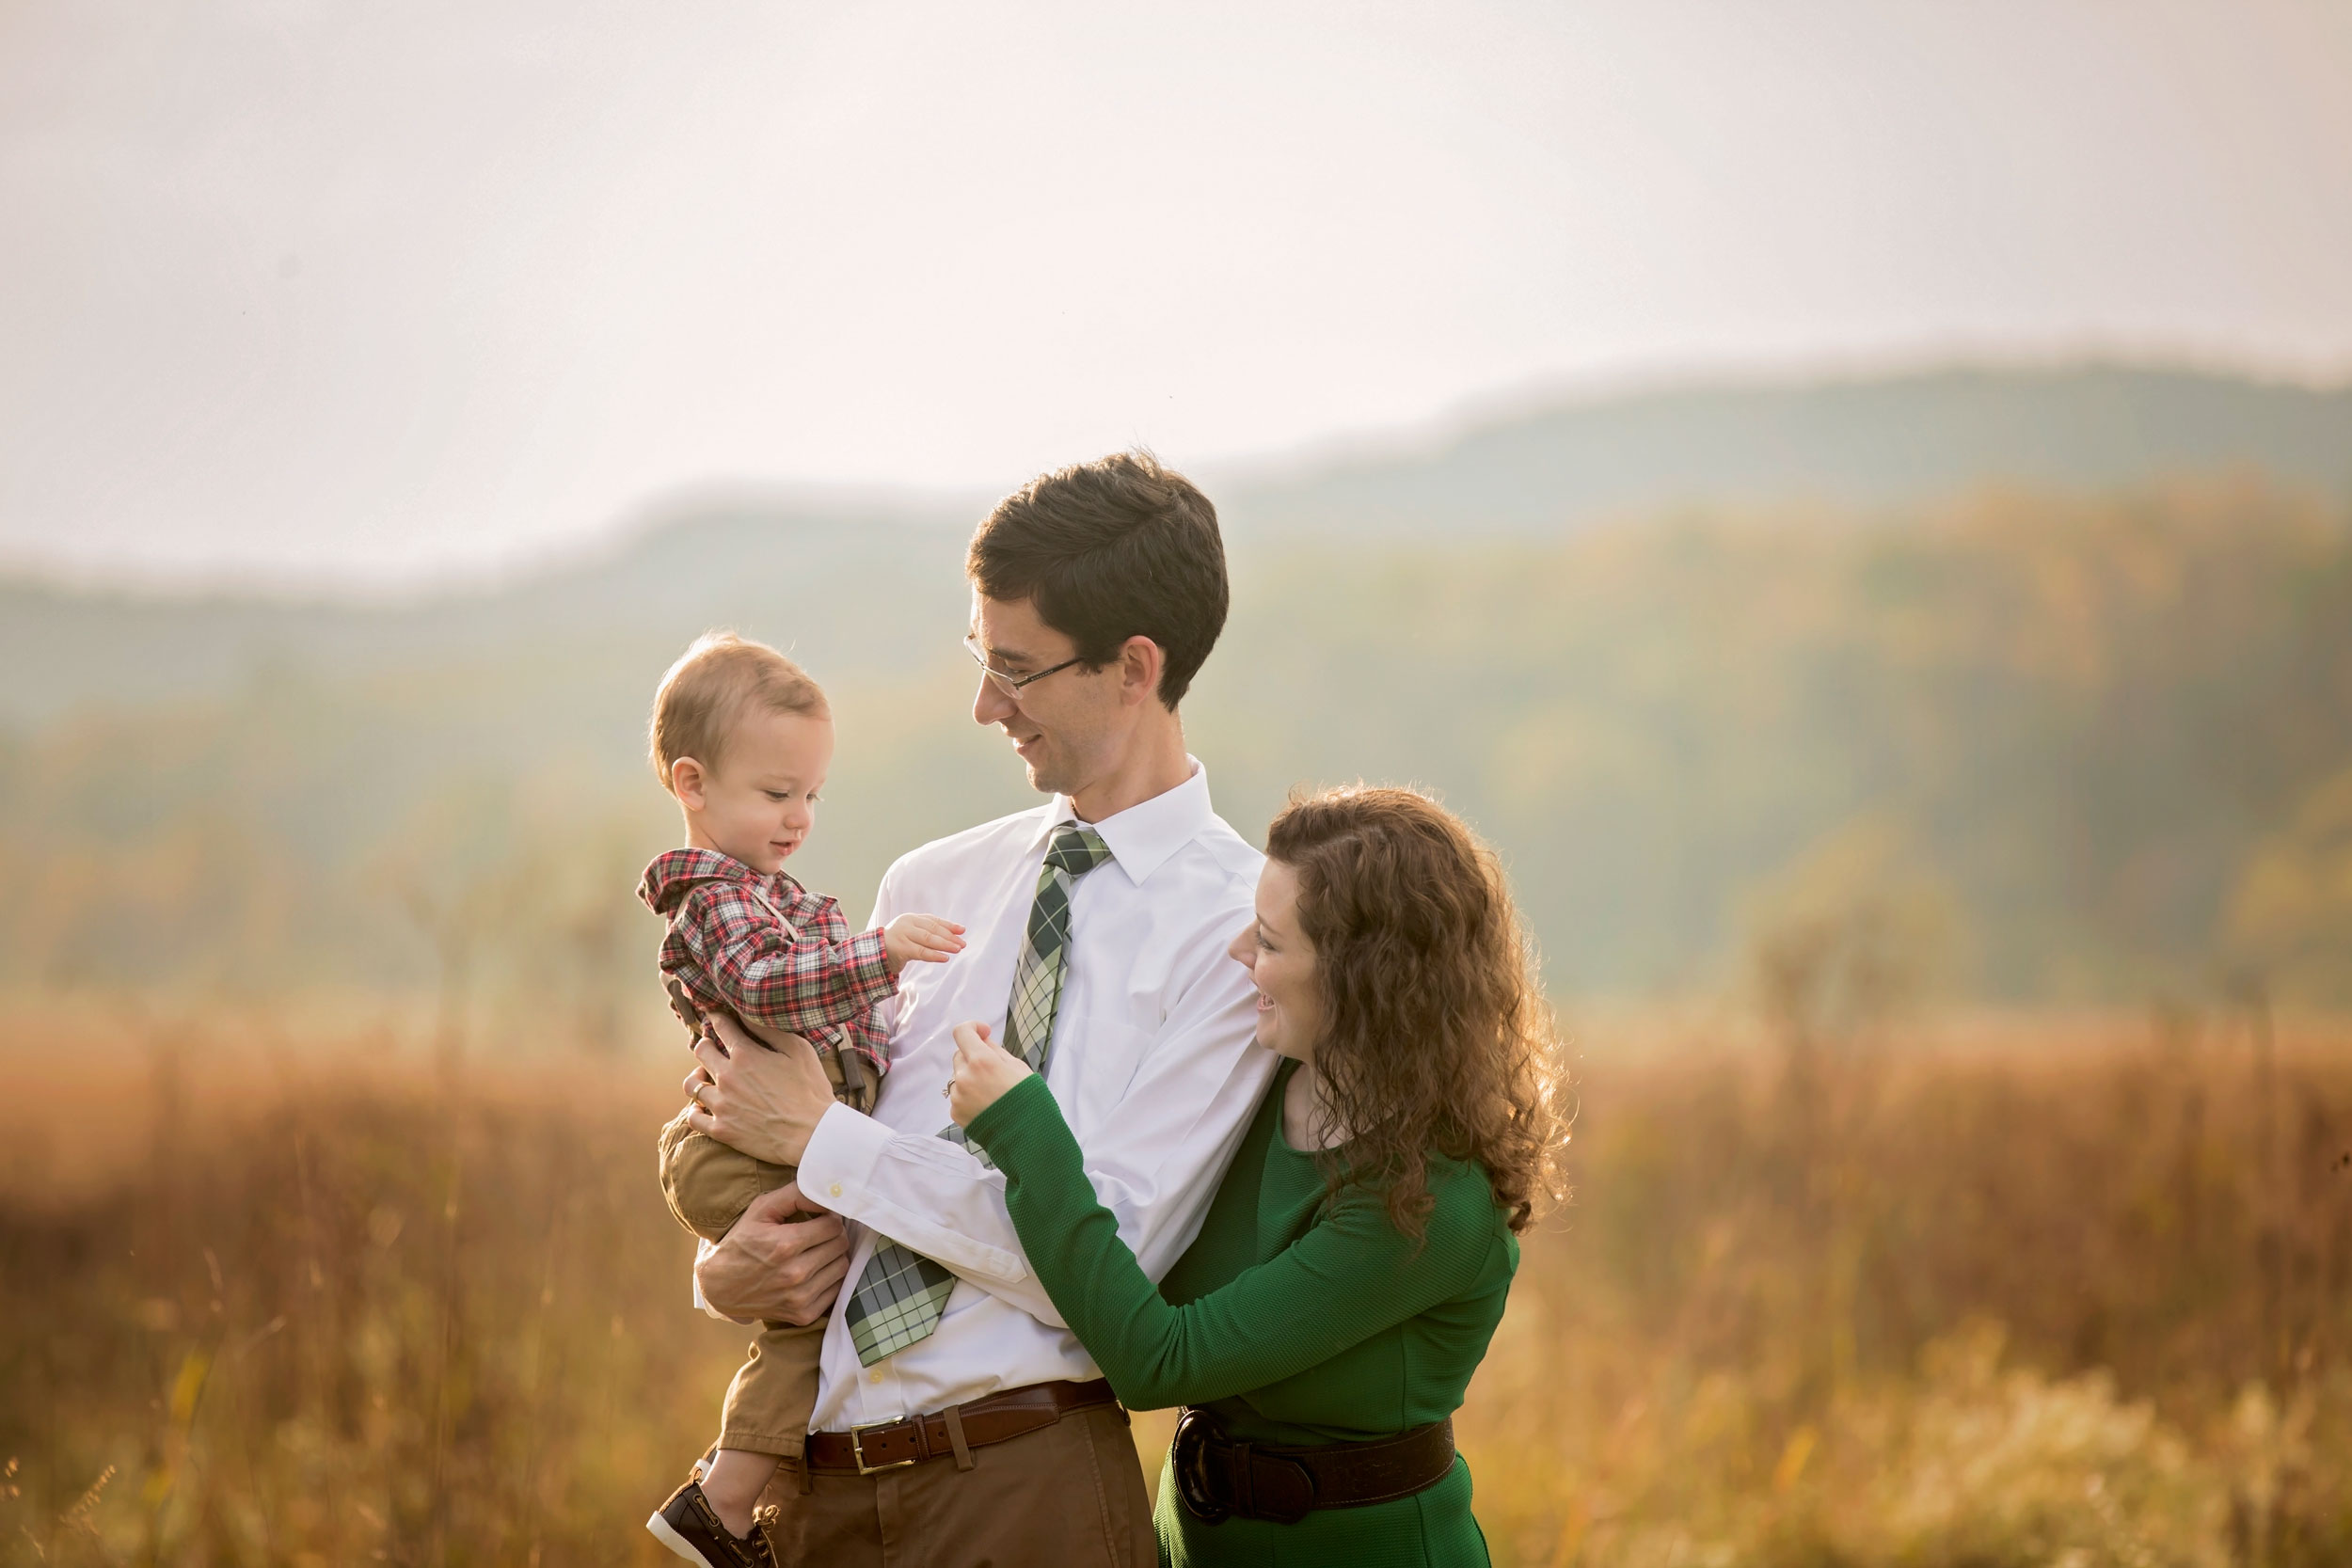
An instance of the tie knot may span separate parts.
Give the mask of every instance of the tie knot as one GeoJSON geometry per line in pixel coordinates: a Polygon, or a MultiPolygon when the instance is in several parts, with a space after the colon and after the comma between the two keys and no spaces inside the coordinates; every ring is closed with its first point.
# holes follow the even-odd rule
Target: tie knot
{"type": "Polygon", "coordinates": [[[1074,878],[1087,874],[1112,857],[1109,848],[1094,830],[1082,824],[1073,822],[1063,824],[1057,830],[1046,856],[1046,863],[1074,878]]]}

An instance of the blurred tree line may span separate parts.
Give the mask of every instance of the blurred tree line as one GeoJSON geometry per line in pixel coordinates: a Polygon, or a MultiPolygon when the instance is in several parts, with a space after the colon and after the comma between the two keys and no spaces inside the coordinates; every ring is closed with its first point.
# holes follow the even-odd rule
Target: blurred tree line
{"type": "MultiPolygon", "coordinates": [[[[1504,850],[1562,994],[1675,992],[1725,983],[1761,932],[1847,922],[1916,989],[2022,1001],[2132,1000],[2230,968],[2311,1003],[2352,1001],[2352,532],[2342,516],[2260,486],[2219,484],[2105,496],[1990,492],[1904,515],[1696,514],[1643,519],[1559,540],[1248,539],[1235,544],[1233,616],[1185,711],[1224,815],[1253,838],[1291,786],[1363,776],[1436,787],[1504,850]]],[[[888,860],[926,838],[1031,802],[1014,758],[971,721],[957,539],[865,535],[798,573],[730,574],[724,557],[641,551],[581,610],[528,586],[473,605],[464,636],[437,606],[370,662],[253,632],[235,684],[190,693],[174,677],[167,642],[78,630],[104,658],[139,645],[152,679],[0,732],[0,984],[17,987],[434,998],[452,1021],[487,1005],[559,1008],[563,1034],[615,1047],[659,1022],[645,976],[656,931],[630,895],[637,869],[676,829],[643,756],[643,719],[656,678],[693,629],[726,623],[792,648],[834,694],[842,746],[802,875],[861,915],[888,860]]],[[[348,649],[377,623],[310,613],[348,649]]]]}
{"type": "Polygon", "coordinates": [[[1933,944],[1950,984],[2006,999],[2096,999],[2136,994],[2217,963],[2259,964],[2296,993],[2344,995],[2352,982],[2352,557],[2344,522],[2256,489],[2221,486],[2104,499],[1989,493],[1900,523],[1816,518],[1652,520],[1550,548],[1422,549],[1281,560],[1256,583],[1247,654],[1212,669],[1217,752],[1319,779],[1354,771],[1438,783],[1508,852],[1556,976],[1583,989],[1668,989],[1711,982],[1753,926],[1806,882],[1808,900],[1893,901],[1933,944]]]}

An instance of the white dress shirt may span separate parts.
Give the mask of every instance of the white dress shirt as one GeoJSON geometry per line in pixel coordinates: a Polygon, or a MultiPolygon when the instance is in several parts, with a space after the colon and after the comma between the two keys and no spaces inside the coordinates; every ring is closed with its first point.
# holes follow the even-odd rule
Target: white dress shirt
{"type": "MultiPolygon", "coordinates": [[[[1004,1203],[1005,1178],[939,1133],[948,1121],[946,1098],[956,1022],[980,1021],[1000,1039],[1027,917],[1052,830],[1075,816],[1067,797],[927,845],[899,859],[882,878],[870,928],[904,912],[930,912],[966,926],[967,948],[945,964],[911,963],[876,1020],[891,1033],[891,1064],[871,1117],[836,1104],[820,1118],[798,1172],[803,1192],[850,1222],[850,1270],[826,1333],[813,1430],[837,1431],[939,1410],[1006,1388],[1101,1375],[1030,1271],[1004,1203]],[[869,1369],[860,1366],[844,1312],[879,1231],[938,1261],[959,1276],[935,1333],[869,1369]]],[[[1262,856],[1212,812],[1205,771],[1193,759],[1185,783],[1093,825],[1114,858],[1075,881],[1063,983],[1044,1076],[1080,1145],[1097,1194],[1149,1275],[1160,1278],[1192,1241],[1276,1062],[1254,1043],[1254,986],[1225,948],[1250,919],[1262,856]]]]}

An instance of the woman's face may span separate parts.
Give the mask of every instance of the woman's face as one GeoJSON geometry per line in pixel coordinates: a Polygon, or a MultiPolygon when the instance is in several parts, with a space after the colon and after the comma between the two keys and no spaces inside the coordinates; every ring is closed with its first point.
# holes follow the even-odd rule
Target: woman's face
{"type": "Polygon", "coordinates": [[[1250,972],[1258,991],[1255,1037],[1259,1044],[1281,1055],[1309,1062],[1326,1023],[1314,951],[1298,925],[1298,878],[1294,868],[1278,861],[1266,861],[1256,891],[1255,918],[1228,949],[1250,972]]]}

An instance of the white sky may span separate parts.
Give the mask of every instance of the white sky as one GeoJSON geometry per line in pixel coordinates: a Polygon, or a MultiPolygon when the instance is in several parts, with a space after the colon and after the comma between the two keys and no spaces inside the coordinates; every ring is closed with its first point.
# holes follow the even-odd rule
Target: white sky
{"type": "Polygon", "coordinates": [[[0,560],[62,566],[381,578],[477,563],[599,529],[645,498],[714,479],[990,486],[1139,438],[1189,464],[1419,420],[1497,388],[1706,371],[2100,347],[2193,354],[2326,377],[2352,369],[2352,0],[1599,0],[1534,4],[857,4],[732,0],[12,0],[0,7],[0,560]]]}

